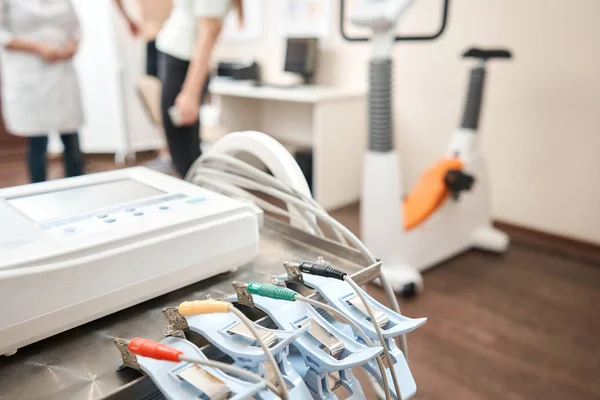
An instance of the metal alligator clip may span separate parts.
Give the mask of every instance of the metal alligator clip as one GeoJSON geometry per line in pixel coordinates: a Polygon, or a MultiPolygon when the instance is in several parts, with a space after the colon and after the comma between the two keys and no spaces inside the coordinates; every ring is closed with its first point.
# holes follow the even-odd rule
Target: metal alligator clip
{"type": "Polygon", "coordinates": [[[333,357],[339,359],[344,349],[344,345],[342,341],[337,338],[320,325],[318,322],[312,319],[306,319],[299,324],[300,327],[309,326],[309,330],[308,331],[312,337],[316,339],[321,345],[321,348],[333,357]]]}
{"type": "MultiPolygon", "coordinates": [[[[246,339],[250,342],[255,343],[256,340],[252,333],[247,326],[240,322],[237,322],[232,326],[227,329],[227,333],[229,333],[232,335],[238,335],[246,339]]],[[[278,340],[276,333],[271,330],[264,328],[257,324],[256,329],[259,334],[261,339],[268,348],[275,344],[278,340]]]]}
{"type": "MultiPolygon", "coordinates": [[[[264,382],[250,384],[245,381],[230,376],[218,369],[201,366],[187,362],[169,362],[136,355],[129,352],[127,342],[121,339],[114,339],[115,344],[121,353],[123,364],[120,368],[129,367],[141,371],[151,379],[168,400],[195,400],[199,399],[208,400],[237,400],[250,399],[264,392],[272,393],[265,388],[264,382]]],[[[207,359],[200,349],[192,343],[179,337],[166,337],[159,342],[180,350],[187,355],[192,355],[197,358],[207,359]]]]}
{"type": "MultiPolygon", "coordinates": [[[[403,398],[410,398],[416,391],[416,385],[403,353],[398,347],[393,338],[412,331],[425,323],[428,319],[424,318],[413,319],[408,318],[389,309],[370,296],[363,290],[362,293],[374,312],[375,319],[380,328],[391,355],[395,362],[393,367],[398,379],[403,398]]],[[[378,337],[365,307],[353,289],[347,282],[303,273],[303,281],[306,286],[317,291],[327,302],[359,325],[363,330],[375,343],[379,343],[378,337]]],[[[340,329],[354,336],[356,340],[363,342],[353,329],[330,316],[326,319],[340,329]]],[[[375,362],[371,362],[364,368],[382,384],[381,374],[375,362]]],[[[398,399],[394,386],[390,385],[391,395],[398,399]]],[[[386,374],[391,382],[391,372],[387,365],[386,374]]]]}
{"type": "MultiPolygon", "coordinates": [[[[346,299],[347,302],[361,312],[365,318],[370,321],[371,320],[368,312],[364,304],[361,300],[359,296],[355,294],[355,295],[346,299]]],[[[380,328],[384,328],[388,324],[389,320],[386,314],[382,311],[378,309],[372,309],[373,313],[375,317],[376,322],[380,328]]]]}
{"type": "Polygon", "coordinates": [[[352,373],[352,368],[360,366],[366,366],[384,351],[381,347],[367,347],[334,326],[325,319],[313,308],[306,303],[276,300],[260,296],[253,296],[241,285],[235,288],[238,297],[231,297],[225,300],[232,302],[238,302],[247,305],[251,303],[256,308],[264,312],[282,329],[295,329],[300,326],[305,327],[310,326],[310,330],[297,337],[292,344],[299,351],[290,354],[289,359],[307,384],[313,399],[333,400],[338,398],[333,392],[328,375],[338,373],[340,383],[350,394],[349,399],[357,400],[365,398],[362,388],[352,373]]]}

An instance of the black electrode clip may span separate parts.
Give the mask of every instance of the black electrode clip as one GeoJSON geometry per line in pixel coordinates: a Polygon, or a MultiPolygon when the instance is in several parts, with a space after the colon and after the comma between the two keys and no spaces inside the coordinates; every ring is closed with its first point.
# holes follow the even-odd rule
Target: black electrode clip
{"type": "Polygon", "coordinates": [[[320,264],[309,262],[294,263],[290,262],[285,262],[284,265],[291,266],[298,268],[301,272],[317,276],[336,279],[343,281],[347,273],[343,271],[338,270],[326,264],[320,264]]]}

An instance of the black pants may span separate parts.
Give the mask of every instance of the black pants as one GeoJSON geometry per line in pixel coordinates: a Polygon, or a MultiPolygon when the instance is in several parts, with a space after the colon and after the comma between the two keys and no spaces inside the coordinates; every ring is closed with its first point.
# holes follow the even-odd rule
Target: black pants
{"type": "MultiPolygon", "coordinates": [[[[196,159],[201,156],[200,143],[200,121],[190,126],[174,126],[169,116],[168,109],[174,105],[176,99],[182,88],[186,75],[190,63],[163,53],[159,51],[159,77],[162,83],[161,104],[161,110],[164,129],[173,164],[178,174],[183,177],[196,159]]],[[[202,95],[204,97],[208,83],[208,77],[202,95]]]]}
{"type": "MultiPolygon", "coordinates": [[[[44,136],[28,137],[28,154],[27,161],[30,174],[31,183],[41,182],[46,180],[46,157],[48,142],[48,136],[44,136]]],[[[65,176],[70,177],[81,175],[84,173],[84,158],[80,150],[78,133],[66,133],[60,135],[64,148],[63,156],[64,160],[65,176]]]]}
{"type": "Polygon", "coordinates": [[[146,47],[147,51],[146,56],[146,74],[151,76],[158,77],[158,51],[156,47],[156,41],[148,41],[146,47]]]}

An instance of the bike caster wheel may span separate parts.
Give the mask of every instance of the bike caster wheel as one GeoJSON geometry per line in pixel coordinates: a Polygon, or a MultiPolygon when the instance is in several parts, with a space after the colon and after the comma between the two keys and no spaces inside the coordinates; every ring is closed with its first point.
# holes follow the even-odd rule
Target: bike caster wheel
{"type": "Polygon", "coordinates": [[[411,298],[415,297],[418,293],[418,288],[417,284],[413,283],[409,283],[405,285],[404,286],[400,293],[401,296],[405,298],[411,298]]]}

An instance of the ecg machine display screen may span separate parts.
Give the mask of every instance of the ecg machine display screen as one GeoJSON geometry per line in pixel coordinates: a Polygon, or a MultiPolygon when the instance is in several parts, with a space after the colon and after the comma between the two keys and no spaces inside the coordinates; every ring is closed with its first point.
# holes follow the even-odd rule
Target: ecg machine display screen
{"type": "Polygon", "coordinates": [[[61,190],[7,199],[8,203],[33,220],[37,222],[62,218],[92,212],[124,203],[139,200],[158,195],[165,193],[164,192],[131,179],[118,180],[93,184],[61,190]]]}

